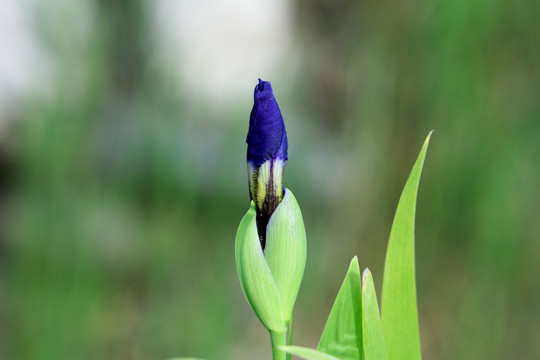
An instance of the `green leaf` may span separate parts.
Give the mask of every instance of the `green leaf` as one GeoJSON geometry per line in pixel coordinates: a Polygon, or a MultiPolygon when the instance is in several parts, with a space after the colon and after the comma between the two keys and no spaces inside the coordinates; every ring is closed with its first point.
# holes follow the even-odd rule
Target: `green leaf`
{"type": "Polygon", "coordinates": [[[263,325],[269,330],[278,332],[282,332],[286,330],[286,326],[283,314],[283,310],[279,293],[269,268],[268,267],[260,244],[257,232],[255,219],[256,215],[255,206],[253,201],[249,210],[244,217],[241,222],[238,229],[236,239],[236,256],[237,270],[242,288],[247,300],[255,313],[263,325]]]}
{"type": "Polygon", "coordinates": [[[267,232],[265,254],[266,261],[270,270],[279,292],[283,307],[285,320],[287,323],[291,320],[293,309],[303,276],[306,260],[307,245],[306,244],[306,235],[301,212],[297,202],[293,194],[289,189],[285,189],[285,194],[283,199],[271,217],[267,226],[267,232]]]}
{"type": "Polygon", "coordinates": [[[303,347],[295,346],[282,346],[279,348],[288,353],[307,360],[342,360],[338,358],[316,350],[303,347]]]}
{"type": "Polygon", "coordinates": [[[413,360],[421,359],[416,293],[415,273],[414,238],[414,226],[417,194],[420,177],[428,145],[432,132],[430,132],[414,165],[399,201],[391,231],[386,256],[383,281],[382,304],[382,321],[388,358],[392,360],[402,359],[413,360]]]}
{"type": "Polygon", "coordinates": [[[372,276],[370,270],[366,269],[363,274],[362,295],[362,310],[363,332],[363,340],[365,360],[383,360],[387,359],[382,326],[377,299],[372,276]]]}
{"type": "Polygon", "coordinates": [[[361,279],[357,256],[351,260],[350,266],[336,299],[328,319],[319,343],[318,350],[335,356],[343,360],[362,360],[363,356],[362,333],[361,279]]]}

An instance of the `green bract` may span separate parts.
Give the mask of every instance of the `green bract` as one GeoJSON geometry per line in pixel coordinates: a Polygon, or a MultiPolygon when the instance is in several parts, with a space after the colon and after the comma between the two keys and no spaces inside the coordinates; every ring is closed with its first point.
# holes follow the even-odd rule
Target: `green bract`
{"type": "Polygon", "coordinates": [[[293,193],[285,188],[285,196],[270,218],[266,231],[266,247],[264,253],[261,247],[257,231],[255,206],[253,201],[249,210],[240,223],[236,238],[236,258],[237,268],[241,285],[247,300],[263,325],[270,331],[279,332],[285,331],[292,317],[292,312],[304,272],[307,248],[305,231],[301,212],[293,193]]]}

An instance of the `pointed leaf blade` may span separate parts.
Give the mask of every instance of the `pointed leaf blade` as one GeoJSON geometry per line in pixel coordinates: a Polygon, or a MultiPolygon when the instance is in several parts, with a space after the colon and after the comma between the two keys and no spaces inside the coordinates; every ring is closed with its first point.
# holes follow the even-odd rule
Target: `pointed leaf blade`
{"type": "Polygon", "coordinates": [[[392,360],[403,359],[417,360],[421,359],[416,293],[414,245],[414,226],[417,196],[420,177],[429,142],[432,132],[430,132],[413,167],[400,198],[392,227],[386,255],[383,283],[382,302],[382,321],[388,358],[392,360]]]}
{"type": "Polygon", "coordinates": [[[365,360],[385,360],[387,359],[382,326],[377,299],[372,276],[370,270],[366,269],[363,274],[362,295],[362,312],[363,334],[363,340],[365,360]]]}
{"type": "Polygon", "coordinates": [[[337,357],[343,360],[362,360],[363,356],[362,335],[362,317],[361,294],[361,283],[360,272],[357,257],[354,257],[340,289],[326,324],[318,346],[318,350],[337,357]]]}

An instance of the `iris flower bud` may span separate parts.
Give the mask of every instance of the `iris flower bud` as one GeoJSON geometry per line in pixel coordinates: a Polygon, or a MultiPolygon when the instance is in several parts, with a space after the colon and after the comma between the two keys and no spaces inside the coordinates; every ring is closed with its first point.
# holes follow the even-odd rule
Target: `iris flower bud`
{"type": "Polygon", "coordinates": [[[246,141],[248,145],[247,157],[250,199],[256,204],[256,212],[257,228],[261,245],[264,250],[266,243],[266,227],[272,214],[284,197],[283,178],[283,171],[286,164],[288,144],[286,131],[283,118],[269,82],[260,79],[254,90],[254,104],[250,116],[249,129],[246,141]]]}
{"type": "Polygon", "coordinates": [[[241,222],[236,237],[236,258],[238,274],[243,291],[250,305],[264,326],[274,334],[283,335],[292,318],[292,312],[304,272],[307,250],[305,229],[300,208],[292,192],[283,186],[283,171],[287,157],[287,138],[283,118],[273,94],[270,83],[260,80],[255,88],[254,105],[251,113],[247,140],[248,148],[247,153],[251,206],[241,222]]]}

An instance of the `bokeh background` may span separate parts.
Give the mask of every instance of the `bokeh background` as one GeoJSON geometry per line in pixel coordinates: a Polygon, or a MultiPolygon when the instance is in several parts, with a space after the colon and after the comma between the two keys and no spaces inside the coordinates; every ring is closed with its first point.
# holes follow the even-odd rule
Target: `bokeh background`
{"type": "Polygon", "coordinates": [[[434,0],[429,1],[321,0],[154,0],[0,0],[0,359],[164,359],[180,355],[214,359],[270,359],[269,338],[245,302],[236,274],[233,249],[236,229],[249,204],[244,144],[256,78],[271,80],[286,121],[291,151],[284,179],[302,206],[308,237],[308,264],[295,311],[295,344],[315,347],[351,257],[358,255],[362,267],[371,267],[380,297],[384,257],[392,218],[402,188],[427,133],[435,128],[420,187],[416,231],[417,278],[422,346],[425,359],[540,359],[540,166],[540,1],[434,0]]]}

